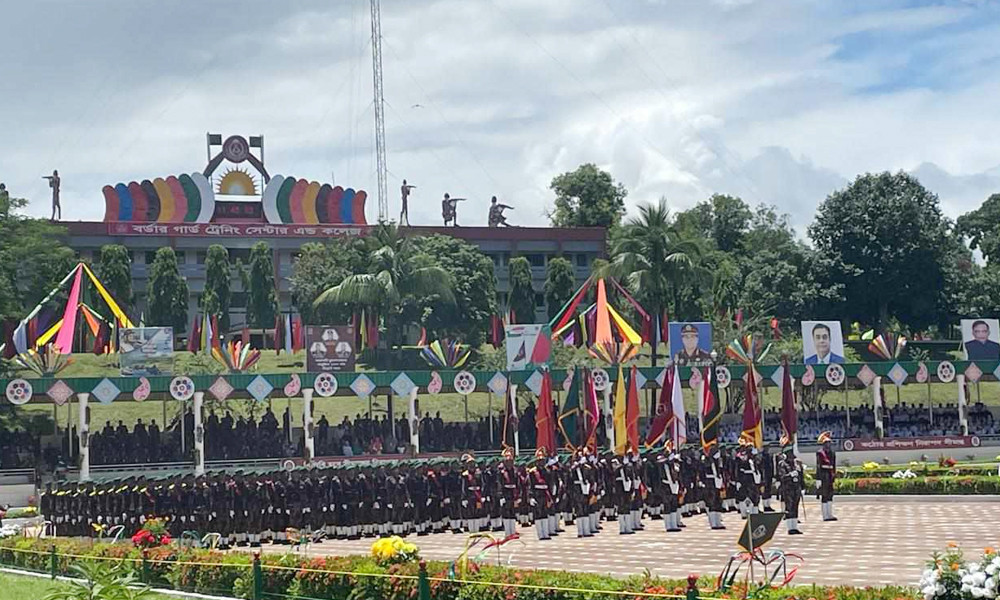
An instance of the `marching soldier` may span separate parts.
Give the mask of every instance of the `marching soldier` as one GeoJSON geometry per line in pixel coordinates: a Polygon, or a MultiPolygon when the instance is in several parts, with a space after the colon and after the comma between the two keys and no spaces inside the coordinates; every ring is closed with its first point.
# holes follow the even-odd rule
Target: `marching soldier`
{"type": "Polygon", "coordinates": [[[823,521],[836,521],[833,511],[834,483],[836,475],[836,456],[831,447],[832,435],[828,430],[820,434],[816,442],[822,446],[816,454],[816,484],[818,488],[818,497],[821,502],[823,521]]]}
{"type": "Polygon", "coordinates": [[[589,537],[593,535],[590,527],[591,523],[589,515],[592,483],[590,473],[590,466],[581,451],[577,450],[573,455],[571,466],[572,488],[571,494],[573,517],[577,530],[577,537],[589,537]]]}
{"type": "Polygon", "coordinates": [[[709,524],[712,529],[725,529],[721,516],[722,506],[721,495],[725,485],[723,473],[721,450],[716,445],[710,449],[711,453],[704,454],[702,458],[703,472],[705,483],[704,493],[705,493],[709,524]]]}
{"type": "Polygon", "coordinates": [[[773,492],[777,456],[772,456],[767,445],[765,445],[758,456],[759,460],[758,469],[761,472],[763,481],[761,496],[763,503],[764,512],[774,512],[771,503],[773,492]]]}
{"type": "Polygon", "coordinates": [[[801,464],[795,456],[793,443],[786,435],[781,438],[782,448],[782,453],[776,457],[777,461],[777,473],[781,498],[785,514],[785,523],[789,535],[799,535],[803,533],[798,529],[798,510],[803,490],[804,478],[801,464]]]}
{"type": "Polygon", "coordinates": [[[552,502],[546,466],[547,454],[544,447],[536,449],[535,456],[535,463],[527,469],[527,476],[530,487],[530,504],[537,535],[539,540],[548,540],[554,532],[550,528],[549,514],[552,502]]]}
{"type": "Polygon", "coordinates": [[[672,441],[668,440],[665,445],[666,454],[661,454],[658,458],[659,470],[659,481],[662,491],[663,504],[662,509],[666,532],[680,532],[680,515],[679,506],[680,484],[680,457],[675,450],[672,441]]]}
{"type": "Polygon", "coordinates": [[[498,468],[498,490],[497,494],[503,530],[506,537],[511,537],[516,533],[517,515],[516,511],[520,508],[521,500],[521,494],[519,478],[514,462],[514,453],[512,448],[508,447],[503,450],[502,455],[503,460],[498,468]]]}
{"type": "Polygon", "coordinates": [[[740,448],[737,454],[737,474],[740,511],[743,516],[759,513],[760,491],[762,480],[761,474],[757,467],[756,448],[752,440],[748,437],[740,436],[740,448]]]}

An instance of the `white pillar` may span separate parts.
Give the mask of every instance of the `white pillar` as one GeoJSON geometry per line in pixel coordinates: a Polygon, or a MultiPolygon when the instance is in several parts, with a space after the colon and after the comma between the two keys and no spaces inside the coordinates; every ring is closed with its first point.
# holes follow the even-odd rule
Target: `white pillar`
{"type": "Polygon", "coordinates": [[[956,381],[958,385],[958,413],[961,435],[968,435],[967,401],[965,385],[966,379],[964,374],[958,374],[956,377],[956,381]]]}
{"type": "Polygon", "coordinates": [[[884,434],[883,413],[883,404],[881,390],[881,377],[875,377],[872,384],[873,394],[873,408],[875,419],[876,438],[882,438],[884,434]]]}
{"type": "Polygon", "coordinates": [[[89,436],[89,421],[87,413],[88,405],[89,393],[78,393],[78,400],[79,415],[78,424],[78,437],[80,461],[79,481],[85,482],[90,480],[89,436]]]}
{"type": "Polygon", "coordinates": [[[419,389],[415,385],[410,392],[408,406],[408,414],[410,437],[410,445],[412,446],[414,454],[420,453],[419,430],[419,420],[416,408],[416,401],[419,389]]]}
{"type": "Polygon", "coordinates": [[[305,459],[307,463],[315,459],[315,442],[313,434],[312,400],[314,391],[311,387],[302,389],[303,399],[303,426],[304,436],[305,459]]]}
{"type": "Polygon", "coordinates": [[[196,391],[193,398],[193,426],[195,466],[195,476],[200,476],[205,474],[205,451],[204,428],[202,420],[202,410],[204,398],[204,392],[196,391]]]}
{"type": "Polygon", "coordinates": [[[613,415],[611,405],[611,400],[612,386],[610,380],[603,391],[604,405],[604,422],[606,431],[607,439],[609,443],[609,450],[614,450],[616,446],[613,415]]]}
{"type": "MultiPolygon", "coordinates": [[[[508,415],[512,415],[518,418],[519,423],[519,418],[517,410],[517,401],[516,397],[517,385],[512,382],[508,384],[508,395],[509,393],[508,405],[506,409],[508,415]]],[[[520,452],[519,439],[519,425],[513,432],[514,450],[515,456],[519,456],[520,452]]]]}

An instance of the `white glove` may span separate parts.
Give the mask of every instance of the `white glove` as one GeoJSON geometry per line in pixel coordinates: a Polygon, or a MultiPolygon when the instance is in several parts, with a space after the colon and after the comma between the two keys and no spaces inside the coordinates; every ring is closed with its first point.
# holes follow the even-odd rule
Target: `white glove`
{"type": "Polygon", "coordinates": [[[468,506],[468,501],[464,499],[463,499],[461,503],[463,508],[467,508],[468,506]]]}
{"type": "MultiPolygon", "coordinates": [[[[373,505],[373,509],[377,510],[380,509],[380,503],[376,502],[373,505]]],[[[391,508],[391,506],[388,507],[391,508]]]]}
{"type": "Polygon", "coordinates": [[[503,497],[501,497],[499,501],[499,505],[502,507],[505,506],[506,503],[506,499],[503,497]]]}
{"type": "Polygon", "coordinates": [[[529,503],[531,507],[535,507],[537,504],[536,500],[533,498],[532,497],[529,501],[529,503]]]}

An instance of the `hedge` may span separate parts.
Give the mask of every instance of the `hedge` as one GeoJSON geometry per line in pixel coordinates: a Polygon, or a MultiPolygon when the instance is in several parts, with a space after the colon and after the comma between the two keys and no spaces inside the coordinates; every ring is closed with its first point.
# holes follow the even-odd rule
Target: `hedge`
{"type": "MultiPolygon", "coordinates": [[[[148,572],[142,573],[141,551],[128,545],[60,539],[36,539],[19,538],[0,541],[0,565],[50,573],[51,547],[56,547],[58,574],[67,574],[71,562],[96,557],[133,560],[134,574],[154,586],[193,592],[249,598],[252,592],[252,556],[245,552],[224,553],[205,550],[183,549],[173,546],[149,550],[148,572]]],[[[605,592],[621,592],[683,595],[687,587],[686,581],[657,578],[646,575],[626,578],[615,578],[605,575],[470,565],[462,583],[447,580],[450,566],[447,562],[427,561],[432,600],[642,600],[646,598],[605,592]]],[[[367,556],[325,557],[310,558],[291,554],[263,554],[261,558],[264,596],[284,596],[331,600],[412,600],[417,597],[418,564],[413,563],[383,566],[367,556]]],[[[903,587],[870,588],[799,586],[768,591],[754,596],[763,600],[920,600],[919,590],[903,587]]],[[[746,590],[736,588],[722,594],[711,593],[714,578],[703,577],[698,581],[702,597],[743,598],[746,590]]]]}
{"type": "Polygon", "coordinates": [[[1000,494],[1000,476],[990,476],[957,475],[959,476],[920,476],[908,479],[887,477],[839,478],[835,480],[835,493],[848,495],[877,494],[942,495],[981,495],[1000,494]]]}
{"type": "Polygon", "coordinates": [[[957,465],[949,467],[926,463],[909,466],[905,465],[882,466],[873,470],[866,470],[861,467],[851,467],[841,471],[840,476],[844,478],[892,478],[896,472],[909,470],[919,476],[941,477],[954,475],[973,476],[996,476],[999,468],[994,464],[977,464],[957,465]]]}

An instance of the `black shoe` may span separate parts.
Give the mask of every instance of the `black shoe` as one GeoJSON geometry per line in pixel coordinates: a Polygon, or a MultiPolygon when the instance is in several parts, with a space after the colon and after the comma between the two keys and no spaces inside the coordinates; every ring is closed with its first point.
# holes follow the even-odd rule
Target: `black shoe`
{"type": "Polygon", "coordinates": [[[663,520],[663,516],[661,515],[654,515],[650,518],[653,520],[663,520]]]}
{"type": "Polygon", "coordinates": [[[724,530],[727,528],[723,525],[719,526],[714,526],[710,529],[717,530],[724,530]]]}
{"type": "Polygon", "coordinates": [[[680,529],[681,528],[685,528],[688,526],[682,522],[682,523],[679,524],[680,529]]]}
{"type": "Polygon", "coordinates": [[[794,529],[787,532],[790,535],[803,535],[803,532],[799,531],[801,530],[794,529]]]}
{"type": "Polygon", "coordinates": [[[824,521],[838,521],[838,518],[836,517],[828,517],[830,518],[825,518],[824,521]]]}
{"type": "Polygon", "coordinates": [[[775,512],[773,508],[768,507],[764,507],[764,512],[771,513],[775,512]]]}
{"type": "Polygon", "coordinates": [[[670,532],[679,532],[682,530],[679,528],[671,528],[673,529],[668,529],[665,531],[670,532]]]}

